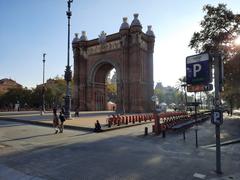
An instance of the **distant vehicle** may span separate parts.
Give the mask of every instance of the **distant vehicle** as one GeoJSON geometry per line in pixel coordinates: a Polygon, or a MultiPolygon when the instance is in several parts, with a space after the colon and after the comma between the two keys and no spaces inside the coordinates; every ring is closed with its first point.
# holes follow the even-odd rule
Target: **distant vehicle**
{"type": "Polygon", "coordinates": [[[165,103],[161,103],[157,105],[156,106],[156,111],[161,113],[162,112],[166,112],[167,110],[167,104],[165,103]]]}

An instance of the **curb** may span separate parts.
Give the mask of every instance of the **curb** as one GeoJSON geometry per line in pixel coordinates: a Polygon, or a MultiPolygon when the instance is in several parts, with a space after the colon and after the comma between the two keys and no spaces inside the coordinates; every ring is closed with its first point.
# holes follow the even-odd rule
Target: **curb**
{"type": "MultiPolygon", "coordinates": [[[[234,139],[226,141],[221,143],[221,146],[224,146],[232,144],[239,143],[240,142],[240,138],[236,138],[238,139],[234,139]]],[[[216,147],[216,144],[209,144],[211,145],[201,146],[203,148],[207,148],[216,147]]]]}
{"type": "MultiPolygon", "coordinates": [[[[4,119],[0,117],[0,120],[10,121],[13,122],[17,122],[29,124],[42,126],[45,127],[53,127],[52,124],[39,121],[33,121],[18,119],[8,118],[4,118],[4,119]]],[[[77,130],[88,131],[92,131],[93,133],[94,128],[81,127],[77,126],[68,125],[64,125],[64,128],[67,129],[77,130]]]]}
{"type": "Polygon", "coordinates": [[[127,125],[114,126],[109,128],[104,128],[103,127],[102,132],[105,132],[115,130],[126,128],[133,127],[133,126],[137,126],[147,124],[153,123],[153,121],[149,121],[149,122],[138,123],[127,125]]]}

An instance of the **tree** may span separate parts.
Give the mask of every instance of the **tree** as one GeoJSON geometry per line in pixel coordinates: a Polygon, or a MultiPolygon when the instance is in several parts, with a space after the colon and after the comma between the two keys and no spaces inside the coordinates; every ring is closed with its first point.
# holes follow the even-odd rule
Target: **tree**
{"type": "MultiPolygon", "coordinates": [[[[23,87],[9,89],[5,94],[0,95],[0,108],[13,108],[14,104],[18,102],[20,103],[20,107],[35,108],[39,109],[42,105],[42,94],[43,92],[42,85],[38,85],[37,87],[32,89],[22,88],[23,87]]],[[[45,95],[45,105],[47,109],[52,109],[53,105],[62,106],[64,103],[64,98],[66,90],[66,84],[65,80],[61,77],[58,77],[58,76],[53,79],[48,79],[45,85],[44,93],[45,95]]],[[[73,87],[73,82],[71,82],[71,87],[73,87]]]]}
{"type": "Polygon", "coordinates": [[[106,85],[107,91],[107,101],[111,101],[116,103],[117,99],[117,87],[116,83],[111,83],[107,82],[107,87],[106,85]]]}
{"type": "Polygon", "coordinates": [[[157,84],[154,90],[154,94],[158,97],[159,101],[159,103],[165,103],[169,105],[173,103],[176,104],[181,105],[185,104],[184,99],[183,92],[176,88],[170,86],[164,87],[161,83],[157,83],[157,84]]]}
{"type": "Polygon", "coordinates": [[[238,57],[240,47],[235,45],[234,41],[240,33],[240,14],[235,14],[230,10],[229,10],[225,4],[218,4],[218,6],[216,7],[209,5],[205,5],[202,10],[206,13],[203,19],[200,24],[201,28],[200,32],[196,32],[195,31],[189,44],[189,47],[195,49],[195,51],[199,53],[202,52],[216,53],[220,53],[225,63],[224,67],[225,69],[224,73],[225,79],[225,83],[224,87],[225,91],[223,97],[233,106],[234,103],[233,98],[238,98],[238,103],[240,100],[239,91],[236,91],[236,89],[239,89],[240,84],[239,82],[240,72],[235,70],[240,68],[238,63],[237,67],[233,59],[238,57]]]}
{"type": "Polygon", "coordinates": [[[234,106],[236,107],[240,107],[240,68],[240,54],[238,54],[231,59],[231,61],[227,62],[224,67],[225,67],[225,72],[229,72],[227,73],[225,73],[225,80],[223,96],[225,100],[229,103],[231,110],[234,106]]]}
{"type": "Polygon", "coordinates": [[[154,89],[154,94],[157,96],[160,103],[163,102],[165,102],[164,95],[163,91],[161,89],[157,88],[154,89]]]}
{"type": "Polygon", "coordinates": [[[106,91],[107,101],[110,101],[116,103],[117,101],[117,74],[115,69],[112,69],[108,74],[106,80],[106,91]]]}
{"type": "Polygon", "coordinates": [[[240,14],[235,14],[230,10],[228,10],[225,4],[218,4],[218,6],[216,7],[209,5],[205,5],[202,10],[206,13],[203,19],[200,24],[201,28],[200,32],[194,32],[191,40],[189,46],[197,52],[204,52],[219,53],[223,54],[224,60],[228,60],[236,53],[238,49],[233,43],[236,38],[240,32],[240,14]]]}
{"type": "Polygon", "coordinates": [[[14,104],[19,103],[20,105],[20,107],[24,107],[28,106],[28,107],[32,105],[32,99],[31,94],[32,96],[32,90],[28,90],[27,88],[18,87],[20,88],[12,88],[7,91],[9,92],[7,92],[0,97],[0,104],[1,108],[13,108],[14,104]]]}
{"type": "Polygon", "coordinates": [[[183,95],[183,91],[184,92],[184,96],[185,104],[187,103],[187,88],[186,90],[187,86],[186,81],[186,76],[179,78],[176,86],[177,89],[180,93],[182,100],[183,98],[182,99],[183,95]]]}
{"type": "Polygon", "coordinates": [[[49,107],[50,109],[54,105],[62,106],[64,103],[64,99],[66,91],[66,81],[62,78],[57,77],[53,79],[49,79],[46,84],[45,99],[46,97],[46,105],[50,106],[49,107]]]}

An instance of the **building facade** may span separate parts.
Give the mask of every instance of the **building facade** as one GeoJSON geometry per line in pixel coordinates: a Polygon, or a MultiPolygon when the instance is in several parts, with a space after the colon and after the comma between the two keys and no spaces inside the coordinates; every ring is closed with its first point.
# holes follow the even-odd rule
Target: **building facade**
{"type": "Polygon", "coordinates": [[[86,32],[83,31],[80,39],[76,33],[74,38],[72,44],[74,59],[74,83],[73,106],[81,111],[90,110],[88,111],[106,110],[107,104],[106,99],[106,78],[109,72],[114,68],[116,69],[117,77],[117,112],[149,112],[153,110],[153,103],[150,98],[153,94],[153,56],[155,37],[150,25],[146,33],[142,32],[142,26],[138,18],[138,14],[134,14],[134,18],[130,26],[128,23],[127,18],[123,18],[123,23],[121,24],[119,32],[107,36],[103,30],[97,39],[87,40],[86,32]]]}

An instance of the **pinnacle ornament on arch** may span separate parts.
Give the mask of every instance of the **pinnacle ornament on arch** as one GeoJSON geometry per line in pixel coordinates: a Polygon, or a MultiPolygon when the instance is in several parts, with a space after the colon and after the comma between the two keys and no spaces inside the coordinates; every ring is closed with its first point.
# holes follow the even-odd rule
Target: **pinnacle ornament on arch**
{"type": "Polygon", "coordinates": [[[152,30],[152,26],[150,25],[147,26],[147,30],[146,34],[149,36],[155,37],[154,32],[152,30]]]}
{"type": "Polygon", "coordinates": [[[139,14],[137,13],[135,13],[134,16],[134,18],[131,24],[131,28],[133,26],[138,26],[142,28],[142,26],[138,18],[139,14]]]}
{"type": "Polygon", "coordinates": [[[80,41],[87,41],[86,31],[82,31],[82,34],[80,38],[80,41]]]}
{"type": "Polygon", "coordinates": [[[120,31],[123,30],[129,29],[129,25],[127,21],[129,19],[127,17],[123,17],[123,21],[120,27],[120,31]]]}
{"type": "Polygon", "coordinates": [[[102,30],[100,36],[99,34],[99,39],[98,40],[100,44],[102,44],[106,43],[106,33],[103,31],[102,30]]]}
{"type": "Polygon", "coordinates": [[[78,38],[78,33],[75,33],[75,36],[72,42],[72,43],[76,43],[80,41],[79,36],[78,38]]]}

